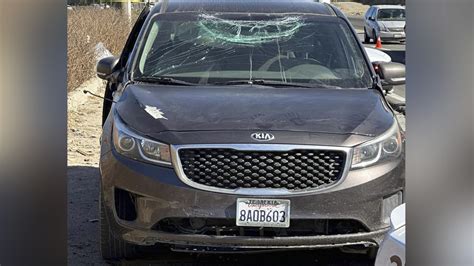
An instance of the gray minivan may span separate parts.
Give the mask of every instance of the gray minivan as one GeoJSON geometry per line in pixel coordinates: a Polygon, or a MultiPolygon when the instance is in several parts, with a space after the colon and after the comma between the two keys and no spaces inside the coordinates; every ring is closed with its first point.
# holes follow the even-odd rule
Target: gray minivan
{"type": "Polygon", "coordinates": [[[136,256],[139,246],[163,245],[174,250],[193,252],[225,252],[340,247],[360,247],[371,250],[376,249],[389,227],[389,213],[402,202],[405,180],[404,135],[384,94],[381,78],[390,81],[401,80],[403,72],[387,63],[374,69],[355,31],[345,16],[333,6],[312,1],[254,1],[250,0],[194,1],[170,0],[146,7],[138,19],[120,56],[104,58],[97,64],[97,75],[107,81],[103,111],[100,166],[101,179],[100,212],[101,250],[103,258],[112,259],[136,256]]]}

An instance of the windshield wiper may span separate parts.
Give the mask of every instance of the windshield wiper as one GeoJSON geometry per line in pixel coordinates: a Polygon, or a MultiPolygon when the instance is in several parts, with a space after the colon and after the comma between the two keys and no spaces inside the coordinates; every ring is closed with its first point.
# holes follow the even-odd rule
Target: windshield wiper
{"type": "Polygon", "coordinates": [[[339,88],[341,87],[320,83],[292,83],[280,81],[270,80],[256,79],[258,80],[234,80],[221,83],[214,83],[214,85],[239,85],[241,84],[258,85],[276,87],[291,87],[312,88],[339,88]]]}
{"type": "Polygon", "coordinates": [[[167,85],[176,85],[189,86],[193,86],[198,85],[193,83],[192,83],[181,80],[176,79],[168,77],[162,77],[156,76],[158,77],[149,76],[147,77],[139,77],[134,79],[134,81],[144,82],[149,83],[153,83],[167,85]]]}

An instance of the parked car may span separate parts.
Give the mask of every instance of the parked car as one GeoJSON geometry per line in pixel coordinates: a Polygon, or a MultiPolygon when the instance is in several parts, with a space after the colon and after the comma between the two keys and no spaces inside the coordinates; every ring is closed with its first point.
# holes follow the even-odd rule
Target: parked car
{"type": "Polygon", "coordinates": [[[364,42],[369,43],[371,39],[375,43],[378,37],[380,37],[382,41],[405,41],[406,37],[405,30],[406,17],[405,12],[405,7],[397,5],[374,5],[368,9],[364,16],[365,23],[364,24],[364,42]]]}
{"type": "Polygon", "coordinates": [[[406,249],[406,225],[405,212],[406,204],[404,203],[393,210],[391,214],[391,228],[385,237],[378,251],[375,263],[375,266],[404,266],[406,261],[405,257],[406,249]]]}
{"type": "MultiPolygon", "coordinates": [[[[389,216],[392,209],[402,203],[405,176],[404,138],[392,109],[385,98],[380,80],[347,18],[335,6],[311,1],[197,1],[164,1],[145,7],[132,30],[120,57],[105,57],[97,64],[97,75],[107,81],[103,111],[103,132],[101,138],[100,171],[101,175],[100,206],[101,253],[107,259],[134,257],[139,246],[166,244],[174,250],[193,252],[224,252],[362,246],[373,252],[390,227],[389,216]]],[[[381,73],[387,81],[395,80],[405,73],[394,71],[387,62],[381,73]]]]}
{"type": "Polygon", "coordinates": [[[370,61],[371,62],[373,63],[378,62],[383,62],[387,63],[392,61],[391,56],[386,53],[378,49],[371,48],[367,47],[365,47],[365,50],[367,54],[370,61]]]}

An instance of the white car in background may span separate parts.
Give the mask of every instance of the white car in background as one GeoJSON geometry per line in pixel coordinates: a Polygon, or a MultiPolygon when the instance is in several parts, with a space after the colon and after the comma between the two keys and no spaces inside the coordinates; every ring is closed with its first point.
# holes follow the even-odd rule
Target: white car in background
{"type": "Polygon", "coordinates": [[[365,50],[369,58],[370,62],[374,63],[375,62],[387,62],[387,63],[392,61],[391,57],[386,53],[377,49],[366,47],[365,46],[365,50]]]}
{"type": "MultiPolygon", "coordinates": [[[[370,61],[374,66],[379,65],[376,67],[379,67],[385,63],[389,63],[393,61],[392,60],[390,56],[386,53],[378,49],[371,48],[367,47],[364,47],[368,57],[370,61]]],[[[392,93],[393,91],[393,86],[387,83],[382,80],[382,85],[384,89],[387,93],[392,93]]],[[[405,71],[403,66],[403,70],[398,66],[395,66],[400,69],[400,71],[405,71]]],[[[396,64],[399,65],[403,65],[401,64],[396,64]]],[[[393,64],[392,67],[394,66],[393,64]]]]}
{"type": "Polygon", "coordinates": [[[406,203],[404,203],[393,210],[390,216],[391,230],[387,234],[381,244],[376,257],[375,266],[404,266],[405,264],[406,233],[405,210],[406,203]]]}
{"type": "Polygon", "coordinates": [[[406,37],[405,30],[406,21],[405,7],[398,5],[372,5],[367,11],[364,16],[364,42],[369,43],[371,39],[375,43],[378,37],[380,37],[382,41],[405,41],[406,37]]]}

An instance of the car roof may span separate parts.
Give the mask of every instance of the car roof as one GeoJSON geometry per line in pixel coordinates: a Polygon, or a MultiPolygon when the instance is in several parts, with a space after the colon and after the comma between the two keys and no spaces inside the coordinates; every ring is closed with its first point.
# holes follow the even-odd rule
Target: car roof
{"type": "Polygon", "coordinates": [[[405,6],[397,5],[373,5],[373,7],[378,7],[380,9],[405,9],[405,6]]]}
{"type": "Polygon", "coordinates": [[[334,10],[329,4],[314,2],[314,0],[205,0],[201,1],[191,0],[163,0],[156,4],[151,13],[193,12],[208,12],[231,13],[287,13],[310,14],[333,16],[339,16],[339,10],[334,10]]]}

